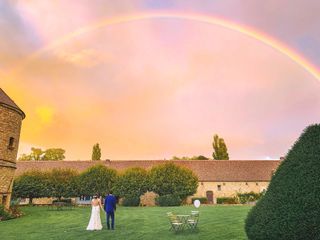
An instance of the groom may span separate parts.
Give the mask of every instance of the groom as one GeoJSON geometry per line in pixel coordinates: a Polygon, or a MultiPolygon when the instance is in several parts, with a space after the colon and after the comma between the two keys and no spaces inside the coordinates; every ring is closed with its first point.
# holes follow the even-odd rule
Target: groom
{"type": "Polygon", "coordinates": [[[104,211],[105,209],[107,216],[106,214],[107,222],[107,228],[110,229],[110,223],[109,221],[111,216],[111,229],[114,230],[114,212],[116,209],[116,199],[114,195],[112,195],[112,191],[109,191],[109,194],[106,196],[104,204],[104,211]]]}

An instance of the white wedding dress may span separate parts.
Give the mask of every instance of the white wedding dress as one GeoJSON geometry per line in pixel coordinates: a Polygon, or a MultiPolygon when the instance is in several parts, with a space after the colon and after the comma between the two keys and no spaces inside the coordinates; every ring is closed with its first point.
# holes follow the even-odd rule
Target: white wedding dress
{"type": "Polygon", "coordinates": [[[100,215],[100,207],[99,205],[97,206],[92,206],[92,208],[91,215],[89,223],[87,227],[87,230],[101,230],[102,228],[101,220],[100,215]]]}

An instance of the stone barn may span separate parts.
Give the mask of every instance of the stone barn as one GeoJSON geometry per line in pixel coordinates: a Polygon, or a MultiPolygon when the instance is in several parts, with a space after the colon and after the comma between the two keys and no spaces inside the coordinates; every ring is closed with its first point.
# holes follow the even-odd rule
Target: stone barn
{"type": "Polygon", "coordinates": [[[20,133],[22,121],[25,117],[24,113],[13,101],[0,87],[0,204],[4,205],[7,209],[10,206],[11,194],[14,175],[16,167],[16,161],[18,149],[20,133]]]}

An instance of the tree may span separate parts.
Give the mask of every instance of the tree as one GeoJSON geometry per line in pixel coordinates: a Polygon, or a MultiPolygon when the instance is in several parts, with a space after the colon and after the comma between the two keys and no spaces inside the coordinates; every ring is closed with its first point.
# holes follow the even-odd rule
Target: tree
{"type": "Polygon", "coordinates": [[[56,197],[60,199],[62,198],[60,197],[74,197],[78,195],[78,188],[77,179],[78,175],[77,172],[71,169],[53,169],[48,175],[48,191],[49,191],[48,195],[52,197],[56,197]]]}
{"type": "Polygon", "coordinates": [[[22,154],[19,158],[18,160],[21,161],[29,161],[33,160],[34,161],[51,160],[58,161],[56,160],[61,160],[65,159],[64,153],[65,155],[65,150],[60,148],[51,148],[44,151],[40,148],[33,148],[32,146],[31,151],[31,153],[29,154],[22,154]]]}
{"type": "Polygon", "coordinates": [[[192,195],[196,192],[198,185],[198,178],[191,170],[184,167],[178,166],[171,162],[159,165],[152,168],[150,172],[150,182],[151,190],[155,192],[161,196],[164,195],[178,195],[181,199],[185,199],[188,196],[192,195]]]}
{"type": "Polygon", "coordinates": [[[213,144],[212,142],[213,148],[213,155],[212,153],[213,159],[218,160],[229,160],[229,157],[227,147],[225,143],[223,138],[219,138],[219,137],[216,133],[213,138],[213,144]]]}
{"type": "Polygon", "coordinates": [[[114,186],[114,192],[117,196],[124,197],[133,196],[138,198],[146,192],[147,192],[149,185],[149,176],[148,172],[144,169],[140,168],[132,168],[128,169],[122,174],[118,177],[116,182],[114,186]]]}
{"type": "Polygon", "coordinates": [[[171,160],[206,160],[210,159],[202,155],[198,155],[200,156],[187,157],[185,156],[181,157],[173,156],[171,160]]]}
{"type": "Polygon", "coordinates": [[[31,155],[31,159],[37,161],[41,160],[43,153],[44,153],[41,148],[33,148],[32,146],[31,151],[32,151],[30,155],[31,155]]]}
{"type": "Polygon", "coordinates": [[[99,145],[99,143],[97,143],[93,146],[92,155],[92,160],[101,160],[101,149],[99,145]]]}
{"type": "Polygon", "coordinates": [[[33,197],[34,198],[46,197],[50,195],[48,191],[48,180],[47,173],[45,172],[41,172],[36,170],[32,170],[27,172],[26,172],[21,175],[14,180],[13,191],[13,193],[14,197],[27,198],[29,198],[29,203],[32,204],[33,197]]]}
{"type": "Polygon", "coordinates": [[[320,123],[306,128],[300,137],[289,151],[287,155],[280,165],[275,173],[265,194],[250,211],[247,217],[245,228],[247,235],[250,240],[277,239],[320,239],[320,180],[320,123]]]}
{"type": "Polygon", "coordinates": [[[112,190],[112,188],[116,180],[117,174],[116,170],[108,168],[102,164],[98,164],[89,168],[85,171],[80,174],[79,179],[79,195],[82,195],[91,196],[98,193],[99,194],[105,195],[108,191],[112,190]]]}
{"type": "Polygon", "coordinates": [[[51,160],[56,161],[65,159],[64,153],[65,155],[65,150],[60,148],[51,148],[44,151],[44,153],[43,158],[42,156],[41,160],[51,160]]]}

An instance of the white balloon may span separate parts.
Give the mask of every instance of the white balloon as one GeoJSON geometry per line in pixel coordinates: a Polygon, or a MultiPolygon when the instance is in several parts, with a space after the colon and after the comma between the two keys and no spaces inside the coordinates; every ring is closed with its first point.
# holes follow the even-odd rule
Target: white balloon
{"type": "Polygon", "coordinates": [[[200,204],[200,201],[199,200],[195,200],[194,202],[194,206],[197,208],[199,208],[200,204]]]}

